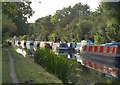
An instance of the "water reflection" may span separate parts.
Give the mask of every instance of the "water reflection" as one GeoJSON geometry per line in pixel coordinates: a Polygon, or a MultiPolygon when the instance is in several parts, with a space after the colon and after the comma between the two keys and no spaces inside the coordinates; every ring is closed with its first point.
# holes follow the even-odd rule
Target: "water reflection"
{"type": "Polygon", "coordinates": [[[80,62],[81,58],[80,59],[80,54],[78,53],[60,53],[60,54],[65,56],[67,58],[71,59],[75,59],[76,61],[80,62]]]}

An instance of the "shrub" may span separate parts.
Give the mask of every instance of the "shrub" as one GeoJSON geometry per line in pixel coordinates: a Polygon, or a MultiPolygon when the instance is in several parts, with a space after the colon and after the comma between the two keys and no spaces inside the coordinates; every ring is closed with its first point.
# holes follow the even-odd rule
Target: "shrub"
{"type": "Polygon", "coordinates": [[[2,45],[2,47],[8,47],[12,45],[12,43],[10,42],[4,41],[2,45]]]}
{"type": "Polygon", "coordinates": [[[38,64],[39,64],[46,69],[46,70],[55,75],[60,79],[61,79],[64,84],[67,83],[68,85],[69,81],[73,83],[76,82],[72,79],[74,79],[73,76],[74,78],[73,74],[74,76],[75,69],[77,65],[77,62],[73,60],[68,59],[64,57],[61,55],[57,55],[52,52],[48,49],[37,49],[37,51],[35,53],[34,61],[38,64]]]}

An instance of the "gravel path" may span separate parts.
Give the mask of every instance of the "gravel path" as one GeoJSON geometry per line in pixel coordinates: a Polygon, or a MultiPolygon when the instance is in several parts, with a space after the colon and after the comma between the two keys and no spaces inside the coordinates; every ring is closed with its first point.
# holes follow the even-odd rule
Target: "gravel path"
{"type": "Polygon", "coordinates": [[[8,53],[9,58],[10,62],[10,75],[12,79],[12,83],[19,83],[18,78],[17,80],[16,73],[14,67],[14,60],[12,56],[11,55],[10,51],[7,49],[6,50],[8,53]]]}

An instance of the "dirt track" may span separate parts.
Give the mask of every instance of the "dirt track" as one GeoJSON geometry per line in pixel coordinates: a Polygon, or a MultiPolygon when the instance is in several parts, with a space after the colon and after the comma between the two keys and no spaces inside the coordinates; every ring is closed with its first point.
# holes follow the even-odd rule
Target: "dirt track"
{"type": "Polygon", "coordinates": [[[16,73],[14,67],[14,60],[9,50],[7,48],[6,50],[8,53],[9,58],[10,62],[10,75],[12,79],[12,83],[19,83],[18,79],[17,78],[16,73]]]}

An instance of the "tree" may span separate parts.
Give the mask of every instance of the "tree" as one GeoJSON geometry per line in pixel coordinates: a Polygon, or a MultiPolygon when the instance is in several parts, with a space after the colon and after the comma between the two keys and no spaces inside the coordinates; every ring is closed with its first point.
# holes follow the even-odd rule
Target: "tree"
{"type": "Polygon", "coordinates": [[[27,29],[29,28],[27,24],[27,18],[30,18],[34,12],[30,6],[31,2],[27,2],[23,1],[25,2],[3,2],[2,5],[2,10],[3,14],[7,15],[9,19],[10,17],[15,24],[17,28],[16,32],[13,33],[16,35],[22,35],[27,33],[29,31],[27,29]]]}
{"type": "Polygon", "coordinates": [[[30,6],[31,2],[27,2],[23,1],[24,2],[3,2],[2,5],[2,10],[4,14],[8,15],[8,17],[12,18],[13,22],[14,22],[15,19],[18,18],[22,19],[23,21],[27,22],[27,18],[30,18],[33,14],[34,12],[30,6]]]}
{"type": "MultiPolygon", "coordinates": [[[[94,25],[95,27],[94,20],[94,18],[98,16],[99,15],[95,15],[91,16],[92,12],[90,12],[90,7],[87,5],[83,5],[80,3],[77,4],[75,6],[71,7],[71,6],[64,8],[61,10],[57,10],[55,14],[40,18],[37,20],[36,21],[33,28],[34,28],[34,35],[35,33],[36,37],[38,37],[43,40],[43,39],[48,38],[55,41],[61,39],[59,40],[70,41],[79,41],[83,39],[84,37],[84,35],[90,36],[85,38],[92,38],[95,36],[91,33],[94,32],[94,34],[96,33],[92,30],[93,28],[94,25]]],[[[98,23],[100,22],[95,21],[100,26],[98,23]]],[[[98,26],[97,28],[99,28],[98,26]]]]}
{"type": "Polygon", "coordinates": [[[2,29],[3,27],[2,32],[2,39],[4,40],[10,37],[11,37],[15,36],[13,34],[17,29],[16,25],[14,24],[16,23],[13,23],[11,18],[9,18],[9,20],[7,15],[3,15],[2,18],[2,29]]]}
{"type": "Polygon", "coordinates": [[[107,27],[105,29],[105,33],[109,41],[113,40],[118,41],[120,40],[120,35],[119,34],[120,32],[119,27],[120,29],[119,23],[120,25],[120,7],[119,9],[120,5],[120,2],[105,2],[101,4],[103,8],[103,13],[106,18],[106,23],[107,27]]]}

